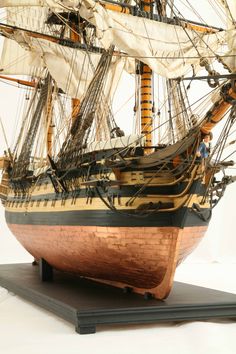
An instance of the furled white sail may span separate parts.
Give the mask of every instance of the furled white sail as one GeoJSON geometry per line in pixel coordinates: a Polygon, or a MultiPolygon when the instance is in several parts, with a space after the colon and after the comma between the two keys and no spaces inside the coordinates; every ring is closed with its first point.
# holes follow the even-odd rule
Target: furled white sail
{"type": "MultiPolygon", "coordinates": [[[[45,19],[50,11],[74,8],[79,11],[80,15],[96,26],[96,34],[103,45],[106,49],[112,44],[129,55],[142,61],[151,67],[153,71],[168,78],[180,77],[187,73],[195,64],[195,72],[198,67],[200,57],[211,56],[218,50],[225,41],[225,31],[209,34],[201,34],[191,30],[184,29],[180,26],[176,26],[105,9],[100,3],[92,0],[70,1],[37,0],[31,1],[9,0],[1,2],[1,6],[7,7],[8,23],[17,26],[45,33],[47,29],[45,25],[45,19]]],[[[9,55],[9,42],[5,46],[3,58],[1,65],[4,73],[18,74],[24,64],[20,64],[19,56],[24,56],[29,67],[47,68],[61,89],[72,97],[81,97],[92,77],[93,69],[99,61],[99,55],[93,53],[89,55],[81,50],[67,47],[39,38],[34,38],[19,30],[15,30],[14,35],[10,37],[16,41],[22,48],[16,45],[17,51],[11,50],[9,55]],[[16,61],[19,67],[13,68],[9,63],[16,61]]],[[[134,61],[123,58],[123,64],[126,68],[131,63],[132,68],[127,70],[133,73],[134,61]]],[[[20,73],[28,74],[26,69],[20,73]]],[[[230,41],[236,41],[232,35],[230,41]]]]}
{"type": "Polygon", "coordinates": [[[141,146],[144,145],[145,141],[145,137],[144,135],[132,134],[134,135],[129,135],[115,138],[104,141],[94,141],[88,145],[85,151],[86,152],[94,151],[107,150],[114,148],[124,148],[128,146],[131,147],[141,146]]]}
{"type": "Polygon", "coordinates": [[[176,26],[126,14],[105,9],[100,3],[93,0],[73,1],[66,0],[62,1],[46,0],[23,1],[17,0],[2,1],[1,6],[21,6],[40,7],[44,6],[46,10],[57,11],[75,9],[79,11],[80,15],[89,22],[96,26],[96,34],[103,45],[106,49],[112,44],[129,55],[142,61],[151,67],[153,71],[160,75],[170,78],[182,76],[195,66],[195,72],[199,64],[199,57],[212,57],[225,41],[226,34],[225,31],[209,34],[203,34],[189,29],[185,29],[180,26],[176,26]]]}
{"type": "Polygon", "coordinates": [[[109,45],[114,44],[121,50],[125,51],[129,55],[139,59],[151,67],[157,73],[163,76],[170,78],[178,77],[184,75],[191,67],[191,65],[199,65],[199,57],[204,56],[212,56],[221,46],[225,41],[225,31],[209,34],[200,34],[195,31],[184,29],[180,26],[176,26],[130,15],[105,9],[102,5],[92,0],[82,0],[78,8],[81,16],[97,27],[97,35],[104,47],[109,47],[109,45]]]}
{"type": "MultiPolygon", "coordinates": [[[[79,49],[67,47],[45,39],[32,37],[26,32],[15,29],[13,34],[6,34],[10,39],[6,38],[4,44],[1,59],[0,68],[2,74],[23,75],[31,75],[39,77],[44,77],[43,68],[47,68],[59,87],[67,94],[72,97],[81,98],[93,76],[94,70],[100,58],[100,54],[96,53],[89,53],[79,49]]],[[[23,1],[3,1],[0,6],[11,6],[6,8],[7,23],[14,26],[42,33],[51,34],[50,26],[44,25],[50,10],[46,5],[50,4],[53,5],[53,1],[35,1],[31,2],[23,1]]],[[[128,58],[122,58],[114,57],[112,65],[109,72],[109,77],[113,78],[106,86],[106,91],[109,95],[113,95],[120,77],[122,68],[129,72],[134,72],[134,62],[128,58]]],[[[55,7],[58,6],[55,2],[55,7]]]]}
{"type": "MultiPolygon", "coordinates": [[[[12,40],[6,32],[9,38],[5,37],[3,43],[0,61],[0,69],[2,74],[9,75],[24,75],[38,77],[44,77],[45,62],[41,56],[35,51],[30,51],[29,48],[22,47],[16,40],[12,40]]],[[[48,14],[49,8],[36,6],[23,6],[23,1],[17,1],[13,2],[7,1],[1,1],[0,6],[14,5],[17,7],[7,7],[5,10],[5,15],[6,23],[9,25],[34,31],[41,31],[44,33],[48,32],[45,24],[48,14]]],[[[33,4],[34,0],[30,3],[33,4]]]]}
{"type": "MultiPolygon", "coordinates": [[[[44,39],[31,37],[21,31],[16,30],[11,38],[13,38],[21,47],[20,53],[22,53],[22,60],[18,62],[19,67],[19,71],[15,72],[7,70],[10,64],[7,66],[5,72],[3,69],[2,73],[21,74],[26,74],[24,61],[27,59],[27,63],[30,67],[35,66],[33,59],[30,63],[31,58],[37,58],[37,63],[48,69],[51,75],[61,89],[70,96],[80,98],[83,94],[93,75],[93,64],[95,68],[99,60],[100,56],[99,54],[90,54],[90,56],[84,51],[77,49],[66,47],[44,39]],[[23,73],[20,73],[20,68],[22,68],[23,73]],[[26,54],[26,58],[24,58],[24,53],[26,54]]],[[[11,64],[11,56],[9,50],[3,52],[8,53],[8,57],[4,54],[5,58],[5,64],[7,59],[8,59],[11,64]]]]}
{"type": "MultiPolygon", "coordinates": [[[[0,68],[2,74],[21,75],[26,75],[40,77],[44,77],[43,69],[47,68],[59,87],[66,93],[72,97],[81,98],[93,75],[93,69],[92,64],[95,68],[100,56],[93,54],[90,59],[86,52],[64,46],[39,38],[34,38],[30,36],[26,32],[19,30],[15,30],[13,35],[6,34],[10,39],[6,38],[4,44],[2,52],[0,68]]],[[[19,6],[23,4],[29,5],[27,2],[18,1],[14,3],[19,7],[8,7],[6,11],[7,19],[7,23],[13,26],[43,33],[50,33],[50,28],[45,24],[50,8],[37,6],[19,6]]],[[[43,0],[40,5],[46,5],[43,0]]],[[[32,2],[36,5],[40,4],[37,2],[32,2]]],[[[8,3],[13,4],[10,1],[8,3]]]]}
{"type": "MultiPolygon", "coordinates": [[[[0,64],[0,69],[2,74],[19,75],[32,75],[38,77],[43,77],[42,69],[47,68],[59,87],[67,94],[72,97],[81,98],[93,76],[94,70],[100,58],[100,54],[96,53],[88,53],[83,50],[63,46],[59,44],[40,38],[34,38],[19,30],[15,30],[14,35],[10,35],[12,39],[5,39],[0,64]]],[[[125,58],[114,57],[108,76],[114,79],[108,81],[106,88],[106,92],[110,92],[109,96],[113,96],[115,90],[122,70],[124,69],[129,72],[134,71],[134,66],[130,60],[125,58]]]]}
{"type": "MultiPolygon", "coordinates": [[[[15,30],[13,35],[9,37],[14,40],[5,39],[2,53],[1,64],[2,74],[27,75],[33,75],[39,77],[43,76],[42,68],[47,68],[59,87],[66,93],[71,96],[80,98],[86,88],[92,77],[93,71],[88,56],[85,52],[75,49],[61,46],[61,45],[43,39],[30,37],[27,33],[19,30],[15,30]]],[[[17,7],[9,7],[6,12],[7,16],[7,23],[14,26],[44,33],[51,33],[45,24],[48,14],[49,8],[36,6],[19,6],[17,7]]],[[[99,55],[93,55],[91,62],[95,67],[99,59],[99,55]]],[[[22,2],[16,2],[18,4],[22,5],[22,2]]],[[[42,5],[46,2],[41,1],[42,5]]]]}

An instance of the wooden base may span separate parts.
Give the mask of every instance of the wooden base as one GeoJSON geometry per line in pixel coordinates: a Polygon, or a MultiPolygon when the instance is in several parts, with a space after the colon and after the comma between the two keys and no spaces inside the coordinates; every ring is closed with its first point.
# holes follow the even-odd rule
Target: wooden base
{"type": "Polygon", "coordinates": [[[81,334],[95,333],[97,325],[132,324],[139,324],[176,321],[201,320],[215,318],[236,318],[236,294],[232,294],[205,288],[182,283],[175,283],[172,292],[166,301],[162,301],[154,299],[145,299],[143,296],[131,293],[125,289],[122,290],[81,278],[60,272],[54,270],[54,282],[43,282],[40,280],[39,267],[28,264],[11,264],[9,265],[0,265],[0,286],[4,287],[25,299],[48,310],[74,324],[77,332],[81,334]]]}

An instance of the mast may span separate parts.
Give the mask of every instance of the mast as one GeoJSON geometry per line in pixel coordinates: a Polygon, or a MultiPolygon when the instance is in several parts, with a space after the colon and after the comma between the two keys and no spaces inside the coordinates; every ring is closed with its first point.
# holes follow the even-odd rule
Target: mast
{"type": "Polygon", "coordinates": [[[52,86],[50,86],[48,91],[48,98],[46,106],[45,118],[46,126],[46,131],[47,141],[46,145],[47,151],[47,155],[51,156],[52,154],[52,147],[53,131],[53,127],[54,127],[52,118],[53,116],[53,99],[52,94],[53,96],[53,91],[52,86]]]}
{"type": "MultiPolygon", "coordinates": [[[[146,139],[145,147],[150,148],[152,147],[152,141],[153,119],[153,110],[154,106],[153,95],[153,86],[152,71],[149,66],[145,64],[140,62],[140,72],[141,76],[140,85],[140,89],[141,103],[140,101],[141,109],[141,133],[145,135],[146,139]]],[[[153,0],[141,0],[141,6],[143,10],[151,14],[153,13],[153,0]]],[[[144,154],[148,154],[152,151],[150,149],[146,149],[144,154]]]]}
{"type": "MultiPolygon", "coordinates": [[[[79,32],[79,23],[78,18],[73,17],[73,18],[70,23],[70,38],[72,41],[73,42],[77,43],[81,43],[81,37],[78,32],[79,32]]],[[[72,110],[72,116],[71,114],[72,121],[72,125],[75,120],[79,112],[80,108],[80,100],[77,98],[72,98],[71,104],[72,110]]]]}

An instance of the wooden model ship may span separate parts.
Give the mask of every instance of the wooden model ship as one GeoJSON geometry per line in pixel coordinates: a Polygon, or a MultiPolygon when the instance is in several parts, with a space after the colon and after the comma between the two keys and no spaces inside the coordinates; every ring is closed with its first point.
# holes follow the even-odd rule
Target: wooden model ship
{"type": "Polygon", "coordinates": [[[131,288],[136,292],[163,299],[169,294],[177,265],[195,248],[206,232],[213,208],[222,196],[227,185],[236,179],[225,174],[225,170],[232,162],[222,161],[222,154],[235,121],[236,88],[235,83],[235,33],[236,7],[233,0],[214,0],[211,8],[213,16],[220,13],[225,22],[218,27],[197,19],[195,10],[193,19],[182,14],[178,7],[180,1],[146,0],[121,2],[85,0],[77,1],[1,0],[5,18],[0,25],[0,33],[5,38],[1,61],[1,78],[15,82],[28,91],[21,127],[14,147],[6,149],[5,154],[0,160],[2,175],[0,193],[8,226],[17,239],[36,260],[44,259],[54,268],[117,286],[131,288]],[[122,75],[135,79],[134,112],[124,118],[128,125],[133,125],[133,133],[127,135],[114,119],[113,105],[122,75]],[[202,139],[222,120],[220,136],[213,149],[202,156],[199,149],[202,139]],[[209,91],[199,90],[199,77],[203,80],[209,91]],[[214,177],[218,172],[224,172],[221,179],[214,177]]]}

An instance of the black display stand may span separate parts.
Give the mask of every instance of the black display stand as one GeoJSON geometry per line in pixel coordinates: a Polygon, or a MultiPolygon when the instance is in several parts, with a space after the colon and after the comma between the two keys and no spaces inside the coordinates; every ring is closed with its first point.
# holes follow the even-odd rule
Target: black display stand
{"type": "Polygon", "coordinates": [[[236,318],[236,294],[233,294],[201,287],[175,282],[170,295],[167,300],[163,301],[152,299],[147,300],[142,296],[124,291],[88,280],[59,272],[54,271],[53,282],[40,282],[39,267],[28,264],[11,264],[9,265],[0,265],[0,286],[4,287],[25,299],[50,311],[75,325],[76,331],[81,334],[96,333],[96,327],[101,325],[155,323],[160,322],[197,320],[217,318],[236,318]]]}

